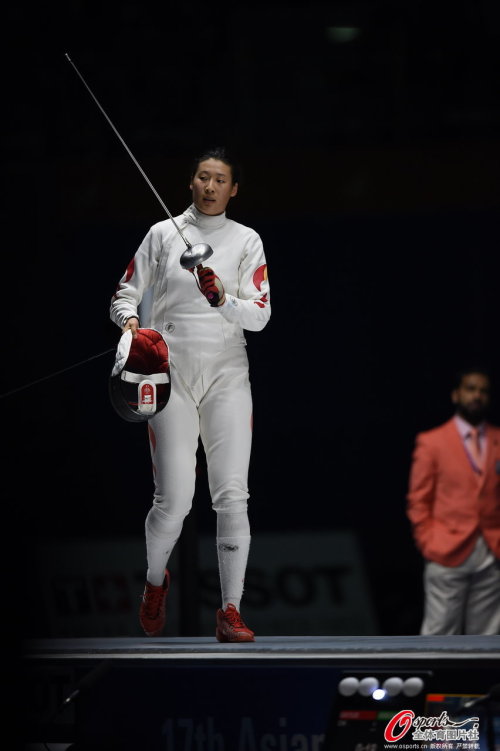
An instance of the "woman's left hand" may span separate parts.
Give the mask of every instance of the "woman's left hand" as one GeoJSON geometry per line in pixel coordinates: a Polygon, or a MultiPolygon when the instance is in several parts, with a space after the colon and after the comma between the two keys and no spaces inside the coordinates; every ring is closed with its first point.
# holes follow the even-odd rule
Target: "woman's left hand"
{"type": "Polygon", "coordinates": [[[200,285],[200,289],[212,307],[217,307],[223,305],[225,302],[225,294],[223,285],[220,279],[215,273],[212,268],[200,266],[202,267],[197,267],[198,277],[200,285]]]}

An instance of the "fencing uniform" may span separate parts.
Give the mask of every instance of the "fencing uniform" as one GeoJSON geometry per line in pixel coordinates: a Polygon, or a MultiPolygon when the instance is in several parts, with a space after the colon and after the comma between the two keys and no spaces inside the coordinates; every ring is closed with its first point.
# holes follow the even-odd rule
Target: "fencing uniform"
{"type": "Polygon", "coordinates": [[[171,220],[160,221],[150,229],[121,280],[111,303],[111,319],[122,328],[130,316],[138,315],[141,327],[157,329],[169,345],[172,387],[168,405],[148,422],[155,482],[154,502],[146,520],[146,541],[148,560],[148,581],[157,586],[163,580],[165,565],[181,532],[183,520],[190,510],[195,486],[196,451],[200,434],[205,448],[209,485],[213,507],[217,513],[217,537],[223,603],[230,601],[239,606],[250,539],[247,509],[248,490],[247,483],[252,427],[252,402],[243,329],[258,331],[264,328],[271,315],[266,261],[260,237],[255,231],[227,218],[225,213],[217,216],[204,215],[193,205],[174,220],[192,245],[202,242],[209,244],[214,252],[207,263],[222,281],[226,296],[225,304],[212,308],[198,289],[194,276],[180,266],[180,257],[187,248],[171,220]]]}

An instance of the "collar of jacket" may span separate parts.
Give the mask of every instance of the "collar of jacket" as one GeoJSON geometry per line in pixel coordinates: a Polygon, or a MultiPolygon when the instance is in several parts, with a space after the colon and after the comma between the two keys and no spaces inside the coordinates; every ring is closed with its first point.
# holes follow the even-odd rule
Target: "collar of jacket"
{"type": "Polygon", "coordinates": [[[208,230],[218,229],[220,227],[226,222],[226,212],[215,216],[211,216],[204,214],[198,210],[194,204],[190,204],[192,205],[183,213],[186,223],[195,225],[203,229],[208,230]]]}

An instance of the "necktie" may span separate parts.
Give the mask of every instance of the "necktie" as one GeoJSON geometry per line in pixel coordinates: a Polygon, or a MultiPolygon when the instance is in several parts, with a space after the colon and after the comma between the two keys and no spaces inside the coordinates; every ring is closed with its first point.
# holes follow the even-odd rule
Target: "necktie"
{"type": "Polygon", "coordinates": [[[477,468],[481,471],[483,470],[483,459],[479,439],[479,432],[477,428],[471,428],[469,434],[468,443],[468,447],[473,461],[477,468]]]}

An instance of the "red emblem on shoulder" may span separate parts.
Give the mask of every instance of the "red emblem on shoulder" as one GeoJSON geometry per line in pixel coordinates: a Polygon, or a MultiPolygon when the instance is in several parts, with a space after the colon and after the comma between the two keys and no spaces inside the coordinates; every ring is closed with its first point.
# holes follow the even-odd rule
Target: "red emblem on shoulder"
{"type": "Polygon", "coordinates": [[[267,265],[265,264],[258,268],[254,273],[253,278],[253,282],[256,288],[260,291],[262,283],[265,279],[267,282],[267,265]]]}

